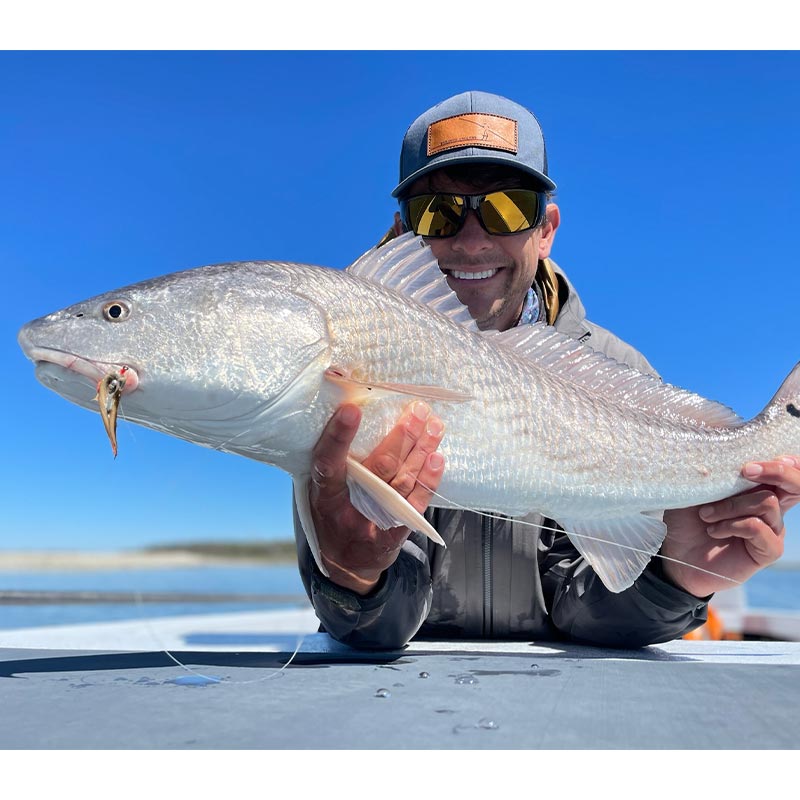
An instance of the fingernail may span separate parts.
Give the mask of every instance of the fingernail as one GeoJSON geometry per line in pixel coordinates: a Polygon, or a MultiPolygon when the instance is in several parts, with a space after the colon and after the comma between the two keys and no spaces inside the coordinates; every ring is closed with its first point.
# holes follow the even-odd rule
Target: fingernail
{"type": "Polygon", "coordinates": [[[711,505],[707,505],[700,508],[698,513],[701,518],[704,519],[708,518],[712,516],[714,512],[714,507],[711,505]]]}
{"type": "Polygon", "coordinates": [[[426,432],[431,436],[437,436],[441,435],[444,429],[443,424],[440,419],[434,417],[429,420],[426,426],[426,432]]]}
{"type": "Polygon", "coordinates": [[[781,457],[779,460],[780,462],[792,467],[796,467],[797,463],[796,459],[789,457],[781,457]]]}
{"type": "Polygon", "coordinates": [[[745,477],[750,478],[757,477],[763,473],[763,467],[759,464],[754,463],[750,463],[745,465],[742,472],[745,477]]]}
{"type": "Polygon", "coordinates": [[[356,408],[352,406],[345,406],[339,410],[339,420],[348,425],[352,425],[356,423],[358,418],[358,412],[356,408]]]}
{"type": "Polygon", "coordinates": [[[425,421],[429,417],[431,410],[429,406],[424,401],[416,401],[412,406],[411,412],[419,421],[425,421]]]}
{"type": "Polygon", "coordinates": [[[429,466],[433,469],[438,470],[442,468],[444,464],[444,458],[439,452],[433,452],[429,457],[429,466]]]}

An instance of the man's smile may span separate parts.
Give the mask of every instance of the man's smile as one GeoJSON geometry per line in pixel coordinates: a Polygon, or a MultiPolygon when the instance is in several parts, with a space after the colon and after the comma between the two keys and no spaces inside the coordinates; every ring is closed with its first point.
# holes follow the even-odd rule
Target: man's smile
{"type": "Polygon", "coordinates": [[[499,272],[499,268],[486,269],[486,270],[471,272],[456,270],[445,270],[445,273],[450,277],[460,280],[481,280],[491,278],[499,272]]]}

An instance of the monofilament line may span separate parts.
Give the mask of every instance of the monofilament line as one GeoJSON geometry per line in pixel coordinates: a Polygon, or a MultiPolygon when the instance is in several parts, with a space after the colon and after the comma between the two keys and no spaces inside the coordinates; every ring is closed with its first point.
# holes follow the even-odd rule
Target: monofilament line
{"type": "MultiPolygon", "coordinates": [[[[629,545],[602,538],[535,523],[517,518],[511,518],[515,523],[558,533],[564,533],[573,536],[619,547],[684,566],[737,585],[743,585],[743,582],[684,561],[663,555],[659,553],[652,554],[645,550],[629,545]]],[[[509,519],[509,517],[471,509],[457,504],[418,481],[419,485],[423,486],[435,496],[443,500],[452,507],[461,510],[479,514],[488,518],[502,520],[509,519]]]]}
{"type": "Polygon", "coordinates": [[[289,659],[277,670],[267,675],[251,680],[238,681],[234,680],[217,678],[205,675],[195,670],[183,663],[171,653],[153,627],[149,616],[144,610],[144,605],[141,592],[136,590],[135,594],[138,606],[144,622],[150,634],[159,647],[156,647],[178,666],[186,671],[211,683],[218,684],[223,683],[241,685],[258,683],[272,678],[282,673],[292,662],[298,653],[306,636],[305,634],[299,635],[296,647],[289,659]]]}
{"type": "MultiPolygon", "coordinates": [[[[204,675],[183,663],[171,653],[153,627],[149,615],[144,609],[142,594],[139,590],[135,590],[136,602],[143,621],[150,635],[157,644],[157,649],[163,653],[178,666],[186,671],[211,683],[253,684],[267,680],[280,674],[290,665],[297,655],[305,638],[305,633],[299,636],[294,652],[282,667],[274,672],[256,679],[241,681],[224,680],[204,675]]],[[[119,414],[121,419],[127,422],[120,404],[119,414]]]]}

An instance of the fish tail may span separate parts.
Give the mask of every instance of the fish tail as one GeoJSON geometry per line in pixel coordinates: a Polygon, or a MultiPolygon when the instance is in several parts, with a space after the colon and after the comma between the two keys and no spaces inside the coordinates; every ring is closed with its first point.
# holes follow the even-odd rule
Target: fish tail
{"type": "Polygon", "coordinates": [[[783,382],[777,392],[762,413],[762,415],[770,415],[777,406],[780,413],[785,413],[797,419],[798,432],[800,429],[800,362],[792,370],[783,382]]]}

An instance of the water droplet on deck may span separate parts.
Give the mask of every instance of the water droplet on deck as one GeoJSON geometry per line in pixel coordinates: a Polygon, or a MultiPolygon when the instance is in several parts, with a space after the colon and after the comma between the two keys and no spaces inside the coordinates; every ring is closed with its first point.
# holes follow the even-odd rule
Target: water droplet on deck
{"type": "Polygon", "coordinates": [[[474,725],[460,724],[453,727],[452,731],[454,734],[458,734],[464,731],[468,730],[472,730],[476,729],[474,725]]]}
{"type": "Polygon", "coordinates": [[[455,677],[455,683],[461,685],[474,685],[479,683],[478,679],[474,676],[470,674],[460,674],[455,677]]]}
{"type": "Polygon", "coordinates": [[[383,698],[387,698],[391,696],[391,694],[388,690],[384,688],[381,688],[376,691],[375,697],[383,698]]]}
{"type": "Polygon", "coordinates": [[[529,666],[533,669],[538,669],[539,667],[539,665],[535,663],[534,663],[529,666]]]}
{"type": "Polygon", "coordinates": [[[221,683],[223,679],[209,676],[195,675],[185,675],[170,680],[166,683],[171,683],[176,685],[191,686],[195,687],[221,683]]]}
{"type": "Polygon", "coordinates": [[[419,673],[419,678],[426,679],[429,677],[429,673],[424,671],[419,673]]]}
{"type": "Polygon", "coordinates": [[[478,726],[479,728],[495,730],[495,729],[499,729],[499,725],[493,720],[488,718],[481,718],[478,722],[478,726]]]}

